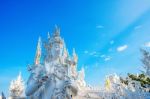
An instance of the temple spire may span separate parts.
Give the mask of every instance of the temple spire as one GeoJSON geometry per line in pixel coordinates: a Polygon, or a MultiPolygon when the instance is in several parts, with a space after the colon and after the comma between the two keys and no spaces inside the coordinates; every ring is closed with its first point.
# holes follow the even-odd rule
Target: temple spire
{"type": "Polygon", "coordinates": [[[20,99],[20,98],[23,94],[25,86],[24,87],[24,82],[21,75],[21,72],[20,72],[16,80],[12,80],[9,88],[10,94],[10,99],[20,99]]]}
{"type": "Polygon", "coordinates": [[[76,53],[74,47],[73,49],[73,59],[76,64],[78,60],[78,57],[76,53]]]}
{"type": "Polygon", "coordinates": [[[66,59],[69,55],[67,48],[66,50],[66,45],[64,43],[63,55],[66,59]]]}
{"type": "Polygon", "coordinates": [[[48,39],[50,39],[50,35],[49,31],[47,35],[48,39]]]}
{"type": "Polygon", "coordinates": [[[41,53],[41,39],[40,36],[38,42],[37,47],[35,59],[35,65],[39,64],[40,63],[41,53]]]}
{"type": "Polygon", "coordinates": [[[59,36],[60,36],[60,29],[56,24],[55,26],[54,37],[59,36]]]}

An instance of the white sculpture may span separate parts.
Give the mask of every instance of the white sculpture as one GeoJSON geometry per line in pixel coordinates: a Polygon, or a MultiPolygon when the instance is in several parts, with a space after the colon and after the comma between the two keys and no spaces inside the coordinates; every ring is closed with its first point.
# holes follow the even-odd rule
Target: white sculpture
{"type": "Polygon", "coordinates": [[[64,45],[65,45],[64,42],[60,36],[60,30],[57,26],[53,35],[51,39],[49,33],[48,36],[48,40],[45,44],[45,55],[43,60],[43,64],[40,63],[40,58],[39,60],[41,53],[41,47],[39,43],[42,41],[40,40],[39,39],[36,56],[35,63],[32,67],[28,68],[31,73],[27,83],[26,94],[27,95],[29,99],[72,99],[72,97],[76,96],[78,91],[77,86],[74,82],[76,79],[71,76],[70,75],[71,70],[72,66],[75,66],[77,62],[76,58],[75,61],[69,58],[69,56],[64,45]]]}
{"type": "Polygon", "coordinates": [[[84,68],[82,68],[81,71],[79,71],[78,75],[77,84],[80,91],[84,91],[85,89],[86,87],[87,89],[86,84],[85,80],[84,82],[85,75],[84,68]]]}
{"type": "Polygon", "coordinates": [[[24,87],[24,82],[21,76],[21,73],[19,73],[19,75],[16,80],[12,80],[10,85],[9,92],[10,90],[10,95],[9,99],[19,99],[23,97],[24,88],[25,86],[24,87]]]}
{"type": "MultiPolygon", "coordinates": [[[[64,40],[60,37],[60,30],[57,26],[56,28],[53,35],[51,37],[49,33],[48,34],[48,39],[43,44],[40,37],[38,41],[37,48],[34,63],[33,65],[28,67],[28,71],[30,72],[30,76],[27,82],[26,91],[25,89],[26,98],[29,99],[148,99],[150,98],[150,94],[148,92],[146,93],[143,91],[145,90],[149,90],[148,87],[144,89],[140,89],[142,88],[139,82],[133,81],[132,79],[128,79],[128,84],[125,84],[121,81],[119,76],[115,74],[110,75],[106,77],[105,88],[102,89],[96,88],[86,84],[85,79],[84,81],[85,75],[84,68],[82,68],[78,73],[77,68],[78,57],[74,48],[72,56],[70,56],[65,44],[64,40]],[[42,47],[42,43],[43,45],[45,47],[42,47]]],[[[11,82],[10,89],[10,97],[7,99],[22,99],[22,94],[25,88],[24,87],[23,81],[20,74],[17,79],[17,80],[11,82]]],[[[150,55],[148,53],[144,52],[144,58],[143,62],[145,63],[146,67],[146,74],[149,75],[149,64],[148,59],[150,59],[150,55]]],[[[2,94],[3,98],[5,99],[4,94],[2,94]]]]}

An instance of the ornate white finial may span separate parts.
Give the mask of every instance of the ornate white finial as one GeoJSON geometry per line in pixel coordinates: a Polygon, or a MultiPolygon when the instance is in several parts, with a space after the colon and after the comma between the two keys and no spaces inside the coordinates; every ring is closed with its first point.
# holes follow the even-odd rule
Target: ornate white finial
{"type": "Polygon", "coordinates": [[[14,99],[13,98],[13,97],[20,98],[22,96],[24,89],[24,82],[21,75],[21,72],[20,72],[16,80],[12,80],[10,86],[9,90],[10,92],[10,98],[14,99]]]}
{"type": "Polygon", "coordinates": [[[48,31],[48,39],[50,39],[50,33],[48,31]]]}
{"type": "Polygon", "coordinates": [[[82,68],[78,73],[78,81],[79,89],[81,89],[86,86],[86,83],[84,79],[85,79],[85,74],[83,66],[82,68]]]}
{"type": "Polygon", "coordinates": [[[1,92],[0,99],[6,99],[6,98],[3,92],[1,92]]]}
{"type": "Polygon", "coordinates": [[[73,49],[73,59],[76,64],[78,60],[78,57],[76,53],[74,47],[73,49]]]}
{"type": "Polygon", "coordinates": [[[35,63],[36,65],[40,63],[41,53],[41,38],[39,37],[37,48],[36,53],[35,59],[35,63]]]}
{"type": "Polygon", "coordinates": [[[67,58],[69,56],[68,49],[67,51],[66,46],[64,42],[63,54],[64,58],[67,58]]]}
{"type": "Polygon", "coordinates": [[[60,36],[60,29],[56,24],[55,26],[54,37],[56,36],[60,36]]]}
{"type": "Polygon", "coordinates": [[[20,80],[22,79],[21,74],[21,73],[20,71],[17,79],[20,80]]]}

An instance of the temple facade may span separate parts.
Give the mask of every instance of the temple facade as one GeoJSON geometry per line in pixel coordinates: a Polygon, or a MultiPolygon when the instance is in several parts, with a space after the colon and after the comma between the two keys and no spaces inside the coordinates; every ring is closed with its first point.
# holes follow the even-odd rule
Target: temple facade
{"type": "Polygon", "coordinates": [[[81,99],[79,98],[83,99],[83,97],[89,97],[90,87],[87,86],[85,81],[84,80],[85,75],[83,67],[81,71],[77,71],[77,67],[78,57],[74,48],[73,51],[72,56],[70,55],[66,47],[66,45],[64,39],[60,37],[60,30],[56,25],[53,35],[48,34],[47,40],[44,42],[42,42],[41,38],[39,38],[37,46],[37,49],[35,57],[34,64],[28,66],[28,71],[30,72],[30,76],[27,82],[27,86],[25,92],[26,95],[28,99],[81,99]]]}
{"type": "MultiPolygon", "coordinates": [[[[149,93],[143,89],[139,83],[132,80],[129,80],[129,81],[128,85],[125,84],[121,82],[120,77],[116,74],[108,75],[106,78],[105,82],[105,86],[100,89],[92,87],[86,83],[85,78],[84,68],[83,68],[79,71],[77,70],[78,56],[75,51],[75,49],[72,50],[72,54],[70,55],[67,48],[64,40],[60,35],[60,30],[61,29],[56,26],[54,31],[52,35],[48,34],[47,38],[45,41],[39,37],[35,57],[33,64],[29,65],[28,66],[28,71],[30,75],[27,80],[25,85],[20,73],[17,79],[12,81],[10,85],[9,92],[10,90],[8,99],[135,99],[149,99],[149,93]]],[[[5,97],[3,93],[0,97],[1,99],[5,99],[5,97]]]]}

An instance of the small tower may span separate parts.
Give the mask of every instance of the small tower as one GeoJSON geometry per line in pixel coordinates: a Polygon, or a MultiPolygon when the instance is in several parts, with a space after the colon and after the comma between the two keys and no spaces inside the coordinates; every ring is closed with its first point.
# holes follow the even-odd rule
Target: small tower
{"type": "Polygon", "coordinates": [[[6,98],[3,92],[2,92],[0,96],[0,99],[6,99],[6,98]]]}
{"type": "Polygon", "coordinates": [[[35,61],[35,65],[36,65],[40,63],[41,53],[41,38],[39,37],[37,48],[36,52],[35,61]]]}
{"type": "Polygon", "coordinates": [[[59,45],[62,49],[63,47],[63,43],[64,43],[62,38],[60,36],[60,27],[59,29],[56,25],[55,28],[53,35],[51,39],[51,43],[52,45],[55,44],[59,45]]]}
{"type": "Polygon", "coordinates": [[[85,77],[85,72],[83,67],[78,73],[77,83],[79,90],[83,90],[86,86],[85,77]]]}
{"type": "Polygon", "coordinates": [[[48,31],[47,37],[49,41],[50,38],[50,33],[48,31]]]}
{"type": "Polygon", "coordinates": [[[69,56],[69,54],[65,44],[64,43],[63,54],[64,59],[68,58],[69,56]]]}
{"type": "Polygon", "coordinates": [[[78,59],[78,57],[76,53],[74,47],[73,50],[73,62],[74,60],[76,66],[78,59]]]}
{"type": "Polygon", "coordinates": [[[20,72],[16,80],[12,80],[10,85],[9,92],[10,90],[10,95],[9,99],[16,99],[17,97],[17,99],[22,97],[22,95],[24,91],[24,82],[22,78],[21,74],[20,72]]]}
{"type": "Polygon", "coordinates": [[[56,24],[55,26],[54,37],[60,36],[60,29],[56,24]]]}

